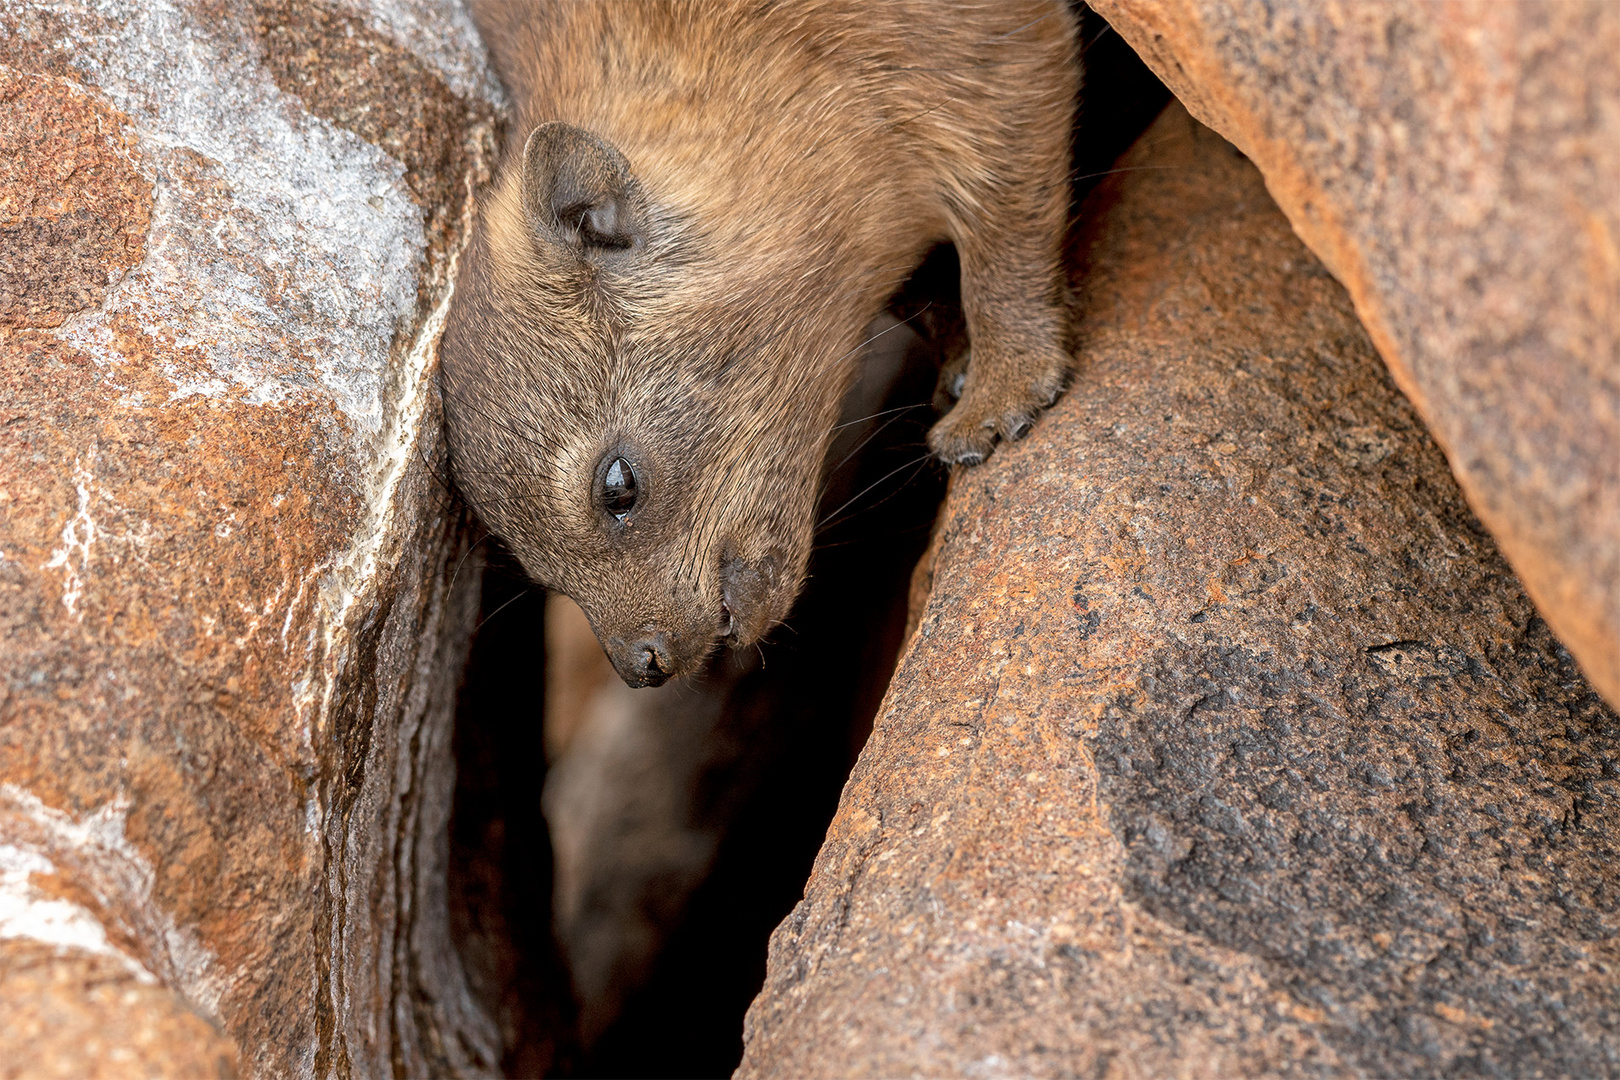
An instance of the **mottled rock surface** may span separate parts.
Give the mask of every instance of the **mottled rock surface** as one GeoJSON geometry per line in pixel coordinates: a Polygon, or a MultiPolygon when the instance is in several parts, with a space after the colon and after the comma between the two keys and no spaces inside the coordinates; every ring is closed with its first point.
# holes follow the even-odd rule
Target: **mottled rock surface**
{"type": "Polygon", "coordinates": [[[176,2],[55,4],[28,0],[0,10],[0,999],[0,1069],[28,1075],[449,1074],[490,1071],[500,1037],[468,991],[448,936],[444,896],[452,708],[477,590],[451,582],[463,531],[433,473],[442,467],[431,381],[435,343],[469,191],[491,140],[494,95],[472,27],[453,0],[385,0],[341,6],[176,2]]]}
{"type": "Polygon", "coordinates": [[[163,1077],[223,1078],[237,1076],[236,1048],[228,1037],[175,992],[154,983],[116,958],[57,948],[21,937],[0,941],[0,1014],[5,1017],[4,1060],[0,1062],[0,1078],[73,1080],[163,1077]]]}
{"type": "Polygon", "coordinates": [[[1087,202],[1075,255],[1083,364],[1075,385],[1027,439],[955,478],[937,540],[927,605],[842,801],[801,904],[774,935],[766,986],[749,1013],[741,1076],[1601,1075],[1620,1069],[1620,985],[1615,838],[1620,835],[1620,722],[1575,670],[1478,524],[1413,409],[1391,383],[1344,290],[1298,241],[1250,163],[1173,106],[1087,202]]]}
{"type": "Polygon", "coordinates": [[[1250,156],[1297,232],[1347,289],[1374,343],[1444,450],[1467,497],[1553,628],[1609,702],[1620,707],[1620,182],[1620,6],[1603,0],[1491,3],[1372,4],[1346,0],[1097,0],[1093,3],[1195,115],[1250,156]]]}

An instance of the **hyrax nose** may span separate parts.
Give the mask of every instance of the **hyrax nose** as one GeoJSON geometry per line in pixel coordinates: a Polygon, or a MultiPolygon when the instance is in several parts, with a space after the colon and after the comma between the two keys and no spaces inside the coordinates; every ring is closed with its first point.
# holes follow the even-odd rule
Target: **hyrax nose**
{"type": "Polygon", "coordinates": [[[674,663],[667,634],[659,632],[626,642],[614,641],[618,647],[612,650],[610,656],[616,669],[625,683],[632,688],[659,686],[668,680],[674,672],[674,663]]]}

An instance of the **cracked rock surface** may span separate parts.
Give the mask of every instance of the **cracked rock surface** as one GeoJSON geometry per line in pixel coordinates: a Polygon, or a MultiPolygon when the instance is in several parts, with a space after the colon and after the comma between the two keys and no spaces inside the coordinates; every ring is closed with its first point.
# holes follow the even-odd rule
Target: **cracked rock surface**
{"type": "Polygon", "coordinates": [[[0,14],[0,823],[0,1071],[6,1075],[473,1074],[497,1067],[501,1035],[471,995],[448,936],[444,894],[453,694],[477,600],[472,582],[452,583],[463,532],[434,473],[442,467],[431,381],[437,331],[469,193],[491,143],[497,96],[469,21],[454,0],[377,0],[336,5],[163,0],[137,4],[17,2],[0,14]]]}
{"type": "Polygon", "coordinates": [[[1392,383],[1346,292],[1297,239],[1252,164],[1173,105],[1087,201],[1074,253],[1082,364],[1074,385],[1027,439],[954,476],[912,637],[797,908],[773,935],[766,985],[749,1012],[740,1076],[1601,1075],[1620,1061],[1615,837],[1620,835],[1619,722],[1549,632],[1464,498],[1418,415],[1392,383]]]}
{"type": "Polygon", "coordinates": [[[1553,629],[1609,703],[1620,708],[1620,183],[1620,6],[1600,0],[1539,3],[1371,4],[1345,0],[1098,0],[1093,4],[1197,118],[1228,138],[1257,164],[1271,193],[1305,242],[1344,285],[1379,352],[1444,451],[1465,495],[1553,629]]]}

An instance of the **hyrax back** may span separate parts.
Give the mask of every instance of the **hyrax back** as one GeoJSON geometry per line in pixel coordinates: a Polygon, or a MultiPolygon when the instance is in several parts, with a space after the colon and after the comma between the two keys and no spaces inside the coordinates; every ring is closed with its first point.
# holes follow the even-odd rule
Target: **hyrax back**
{"type": "Polygon", "coordinates": [[[927,1],[546,3],[476,3],[474,13],[515,101],[513,139],[482,209],[443,345],[442,384],[454,470],[465,497],[537,579],[577,600],[624,680],[650,686],[697,668],[719,642],[754,643],[785,615],[801,584],[810,549],[820,467],[866,326],[934,244],[949,240],[958,248],[971,357],[959,402],[929,434],[933,450],[948,462],[978,463],[999,438],[1018,438],[1059,391],[1067,370],[1060,256],[1068,199],[1068,139],[1079,78],[1072,17],[1059,0],[927,1]]]}

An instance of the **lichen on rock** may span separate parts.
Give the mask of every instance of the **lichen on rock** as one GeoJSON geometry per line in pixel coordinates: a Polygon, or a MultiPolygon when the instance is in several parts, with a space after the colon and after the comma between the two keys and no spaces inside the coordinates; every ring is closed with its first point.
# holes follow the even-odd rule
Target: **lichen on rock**
{"type": "Polygon", "coordinates": [[[472,191],[491,154],[497,103],[480,45],[455,0],[414,0],[415,32],[382,33],[395,5],[157,3],[18,4],[0,12],[0,146],[8,150],[0,212],[0,592],[0,848],[6,855],[0,917],[0,997],[45,991],[61,1017],[103,1016],[89,968],[108,965],[133,986],[135,1008],[100,1033],[97,1053],[64,1036],[78,1020],[0,1033],[0,1058],[38,1072],[117,1071],[134,1057],[162,1073],[489,1073],[499,1064],[500,1036],[468,991],[448,935],[444,891],[453,698],[477,597],[452,571],[466,540],[445,488],[431,371],[472,191]],[[320,53],[316,84],[296,78],[310,50],[320,53]]]}

